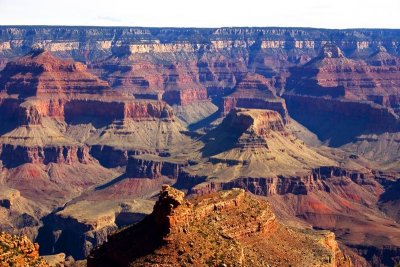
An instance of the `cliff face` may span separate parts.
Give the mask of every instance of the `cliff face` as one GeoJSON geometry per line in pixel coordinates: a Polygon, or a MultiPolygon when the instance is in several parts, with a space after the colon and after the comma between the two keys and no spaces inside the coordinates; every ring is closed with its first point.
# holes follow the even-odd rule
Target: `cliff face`
{"type": "Polygon", "coordinates": [[[302,176],[289,176],[278,175],[278,177],[261,177],[257,178],[253,177],[241,177],[226,183],[211,183],[203,187],[199,186],[193,189],[193,193],[200,195],[221,190],[228,190],[234,188],[242,188],[256,195],[269,196],[290,194],[299,195],[307,195],[314,191],[322,191],[330,193],[331,189],[327,181],[340,177],[346,177],[350,181],[361,186],[366,185],[373,186],[378,193],[382,190],[377,182],[376,183],[373,173],[352,171],[331,166],[325,166],[311,170],[309,174],[302,176]]]}
{"type": "Polygon", "coordinates": [[[156,179],[165,176],[169,177],[173,179],[177,179],[182,167],[188,164],[184,162],[169,162],[167,158],[164,162],[162,157],[146,155],[138,156],[134,156],[129,159],[126,170],[126,176],[134,178],[147,178],[156,179]]]}
{"type": "Polygon", "coordinates": [[[164,119],[168,121],[173,119],[173,110],[164,102],[153,100],[136,101],[132,99],[122,100],[123,101],[103,100],[94,99],[92,100],[87,100],[75,99],[66,103],[64,113],[65,111],[65,120],[68,122],[80,117],[87,117],[95,119],[102,119],[109,122],[116,120],[130,119],[137,120],[145,120],[164,119]]]}
{"type": "Polygon", "coordinates": [[[36,164],[41,163],[46,164],[51,163],[64,163],[68,164],[77,163],[89,163],[93,160],[89,154],[89,148],[87,147],[67,146],[69,145],[44,147],[38,146],[33,147],[19,146],[8,145],[4,145],[1,149],[1,158],[4,164],[8,166],[17,166],[26,163],[34,163],[36,164]]]}
{"type": "Polygon", "coordinates": [[[326,232],[302,231],[284,226],[278,221],[267,203],[256,199],[239,189],[201,197],[185,201],[183,192],[164,186],[152,214],[146,217],[142,222],[111,237],[109,241],[97,250],[88,258],[88,266],[104,266],[112,264],[116,266],[145,265],[150,261],[154,264],[159,264],[181,265],[185,264],[202,265],[210,264],[219,265],[226,265],[237,264],[244,265],[251,264],[256,266],[277,265],[283,262],[296,266],[308,265],[333,266],[352,266],[351,262],[340,250],[332,233],[326,232]],[[310,249],[317,246],[319,253],[309,257],[310,249]],[[241,216],[241,220],[237,221],[237,216],[241,216]],[[285,253],[290,250],[290,256],[285,253]],[[286,256],[281,258],[282,253],[286,256]],[[142,237],[146,240],[144,244],[142,237]]]}
{"type": "Polygon", "coordinates": [[[346,51],[369,51],[380,45],[384,46],[390,51],[395,51],[399,41],[397,30],[334,30],[291,28],[231,28],[209,29],[165,29],[159,28],[149,29],[145,28],[81,27],[14,27],[2,26],[0,34],[2,43],[0,52],[20,52],[34,45],[53,52],[68,54],[73,54],[77,57],[91,60],[109,54],[113,51],[129,51],[135,53],[187,53],[205,49],[209,51],[219,51],[229,49],[246,50],[254,46],[259,49],[288,49],[318,51],[329,39],[346,51]],[[84,53],[85,46],[90,46],[92,53],[84,53]]]}

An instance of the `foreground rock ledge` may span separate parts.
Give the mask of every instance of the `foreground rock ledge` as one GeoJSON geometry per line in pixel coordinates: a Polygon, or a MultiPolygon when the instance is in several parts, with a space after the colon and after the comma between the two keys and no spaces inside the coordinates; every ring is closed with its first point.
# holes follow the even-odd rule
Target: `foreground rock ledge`
{"type": "Polygon", "coordinates": [[[190,202],[184,199],[184,193],[169,186],[163,186],[160,196],[154,207],[154,211],[141,222],[129,228],[122,230],[109,238],[108,242],[92,252],[88,259],[88,267],[115,266],[352,266],[350,259],[342,253],[338,246],[333,233],[326,231],[316,231],[292,228],[284,225],[277,220],[268,203],[253,196],[240,189],[236,189],[214,193],[190,199],[190,202]]]}
{"type": "Polygon", "coordinates": [[[0,232],[0,267],[24,267],[28,266],[37,267],[50,267],[43,258],[39,257],[39,248],[38,244],[32,242],[25,236],[18,236],[0,232]]]}

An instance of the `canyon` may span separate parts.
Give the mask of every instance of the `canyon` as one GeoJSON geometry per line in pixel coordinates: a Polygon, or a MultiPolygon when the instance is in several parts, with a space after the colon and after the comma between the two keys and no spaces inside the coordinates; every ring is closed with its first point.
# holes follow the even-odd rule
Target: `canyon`
{"type": "Polygon", "coordinates": [[[84,266],[102,266],[106,261],[122,266],[169,262],[173,265],[231,264],[230,258],[243,264],[281,266],[285,257],[294,266],[313,264],[320,266],[391,266],[400,262],[400,227],[398,203],[400,166],[400,31],[372,29],[335,30],[296,28],[228,28],[210,29],[31,26],[0,26],[0,230],[15,234],[22,234],[39,243],[39,252],[46,260],[69,266],[84,266]],[[142,231],[152,232],[150,245],[135,252],[144,237],[142,231]],[[232,205],[243,211],[243,225],[235,225],[234,220],[238,215],[232,205]],[[216,243],[206,241],[200,231],[213,238],[216,243]],[[318,254],[309,254],[312,246],[318,246],[318,254]],[[296,238],[305,244],[287,242],[289,238],[296,238]],[[216,255],[211,253],[217,243],[221,245],[216,255]],[[201,224],[205,219],[211,225],[207,228],[201,224]],[[262,238],[268,238],[272,243],[267,245],[262,238]],[[124,247],[116,246],[121,239],[124,247]],[[277,257],[268,257],[265,251],[277,257]]]}

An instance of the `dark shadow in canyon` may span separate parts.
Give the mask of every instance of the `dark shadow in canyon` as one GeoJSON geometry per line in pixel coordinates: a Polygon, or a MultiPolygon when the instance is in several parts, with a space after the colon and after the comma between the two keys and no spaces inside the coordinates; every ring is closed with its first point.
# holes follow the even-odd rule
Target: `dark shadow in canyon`
{"type": "MultiPolygon", "coordinates": [[[[290,100],[291,96],[285,95],[286,103],[289,114],[291,117],[317,135],[320,140],[332,147],[338,147],[356,141],[357,137],[363,134],[382,134],[386,132],[396,132],[400,130],[400,121],[393,116],[389,116],[377,118],[380,114],[376,111],[373,115],[363,113],[364,111],[357,110],[362,106],[351,107],[355,103],[336,100],[340,104],[342,109],[348,108],[343,115],[343,110],[338,110],[334,109],[327,111],[325,107],[319,107],[301,103],[297,100],[290,100]]],[[[375,109],[380,112],[384,113],[384,110],[375,109]]],[[[362,109],[369,104],[363,104],[362,109]]],[[[327,102],[325,98],[319,98],[322,99],[327,102]]]]}

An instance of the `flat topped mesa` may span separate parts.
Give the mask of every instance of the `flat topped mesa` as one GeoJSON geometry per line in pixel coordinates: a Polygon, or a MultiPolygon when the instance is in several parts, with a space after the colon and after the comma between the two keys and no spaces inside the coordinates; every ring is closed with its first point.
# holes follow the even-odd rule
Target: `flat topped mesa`
{"type": "MultiPolygon", "coordinates": [[[[288,134],[285,129],[285,125],[280,115],[276,111],[270,110],[243,109],[235,108],[227,115],[223,121],[217,128],[205,135],[204,139],[205,145],[202,151],[203,156],[217,155],[221,152],[228,153],[233,150],[239,150],[237,155],[241,154],[241,157],[245,157],[245,150],[252,154],[254,149],[263,151],[268,150],[269,146],[268,143],[273,142],[272,136],[279,135],[286,138],[288,134]]],[[[232,155],[221,155],[222,157],[231,158],[232,155]]]]}
{"type": "Polygon", "coordinates": [[[62,59],[53,56],[50,52],[41,50],[33,50],[32,52],[14,61],[7,63],[6,67],[0,72],[0,90],[8,94],[12,95],[16,94],[25,97],[34,96],[55,95],[59,96],[63,94],[67,95],[72,94],[101,94],[104,90],[109,89],[108,83],[102,80],[88,72],[85,65],[81,63],[62,59]]]}
{"type": "Polygon", "coordinates": [[[233,131],[244,131],[255,136],[266,136],[269,131],[285,132],[285,126],[280,115],[276,111],[268,110],[244,109],[233,109],[224,122],[227,128],[224,130],[233,131]]]}

